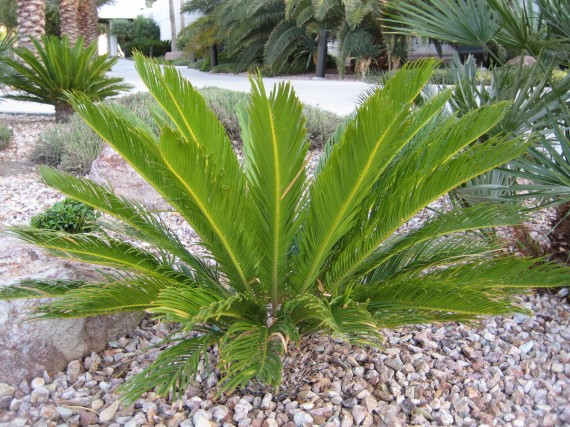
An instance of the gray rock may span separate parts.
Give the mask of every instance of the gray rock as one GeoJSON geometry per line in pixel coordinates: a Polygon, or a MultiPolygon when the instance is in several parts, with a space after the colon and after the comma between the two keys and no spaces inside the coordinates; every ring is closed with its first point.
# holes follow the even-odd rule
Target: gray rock
{"type": "Polygon", "coordinates": [[[211,410],[212,417],[216,422],[220,422],[222,420],[227,416],[229,412],[229,408],[227,406],[223,405],[214,406],[211,410]]]}
{"type": "Polygon", "coordinates": [[[14,396],[15,390],[16,392],[16,388],[5,383],[0,383],[0,398],[4,397],[8,397],[14,396]]]}
{"type": "Polygon", "coordinates": [[[119,406],[119,402],[115,401],[110,405],[102,411],[100,412],[99,417],[99,422],[105,423],[113,420],[118,410],[119,406]]]}
{"type": "Polygon", "coordinates": [[[313,421],[313,418],[309,413],[302,411],[295,413],[293,417],[293,420],[296,426],[303,427],[303,426],[312,425],[313,421]]]}
{"type": "Polygon", "coordinates": [[[202,409],[198,409],[194,414],[192,417],[192,420],[195,427],[211,427],[210,421],[211,417],[211,415],[206,411],[202,409]]]}
{"type": "Polygon", "coordinates": [[[171,206],[167,203],[164,200],[153,187],[149,184],[113,149],[109,146],[105,146],[98,158],[94,161],[88,176],[92,180],[106,187],[111,187],[116,194],[137,200],[141,202],[151,209],[164,210],[172,210],[171,206]]]}
{"type": "Polygon", "coordinates": [[[360,405],[357,405],[351,410],[351,414],[355,423],[358,425],[362,424],[362,423],[369,413],[368,409],[364,406],[360,405]]]}
{"type": "Polygon", "coordinates": [[[396,371],[402,371],[404,365],[398,356],[395,358],[388,358],[384,360],[384,364],[389,367],[396,371]]]}
{"type": "Polygon", "coordinates": [[[248,413],[252,410],[253,406],[247,401],[244,399],[240,399],[239,403],[235,406],[234,411],[234,418],[233,416],[234,421],[238,422],[247,418],[248,413]]]}
{"type": "MultiPolygon", "coordinates": [[[[111,339],[124,334],[140,321],[141,315],[137,314],[102,316],[78,319],[63,319],[28,322],[29,310],[45,302],[45,298],[30,300],[0,301],[0,374],[3,382],[15,385],[24,380],[40,376],[45,372],[60,372],[69,362],[95,351],[101,351],[111,339]]],[[[2,238],[0,242],[0,270],[2,274],[1,286],[12,284],[24,279],[73,279],[92,280],[99,279],[93,268],[46,256],[38,249],[11,238],[2,238]]]]}

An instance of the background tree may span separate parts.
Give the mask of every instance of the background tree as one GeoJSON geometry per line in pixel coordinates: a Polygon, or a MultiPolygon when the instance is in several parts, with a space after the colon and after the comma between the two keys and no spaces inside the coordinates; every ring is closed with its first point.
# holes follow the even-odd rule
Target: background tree
{"type": "Polygon", "coordinates": [[[20,37],[18,42],[20,46],[32,49],[34,48],[32,41],[32,37],[38,39],[45,34],[45,5],[44,0],[17,0],[17,30],[20,37]]]}
{"type": "Polygon", "coordinates": [[[78,21],[81,34],[88,45],[98,39],[99,32],[98,31],[98,12],[97,8],[102,5],[110,3],[111,0],[101,0],[97,1],[93,0],[79,0],[78,7],[78,21]]]}
{"type": "Polygon", "coordinates": [[[60,20],[60,33],[67,36],[73,45],[80,36],[78,6],[79,0],[60,0],[59,4],[60,20]]]}

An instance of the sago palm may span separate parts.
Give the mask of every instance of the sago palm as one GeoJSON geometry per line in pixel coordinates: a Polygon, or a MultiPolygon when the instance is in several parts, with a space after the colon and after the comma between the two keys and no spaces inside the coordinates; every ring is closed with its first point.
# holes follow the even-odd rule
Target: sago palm
{"type": "Polygon", "coordinates": [[[68,37],[43,36],[41,40],[31,39],[36,49],[32,50],[24,47],[15,47],[14,51],[18,58],[10,59],[6,61],[13,71],[5,80],[6,84],[15,88],[18,92],[7,94],[6,98],[54,105],[56,122],[67,121],[69,116],[74,111],[65,95],[65,91],[73,91],[80,92],[93,101],[101,100],[118,94],[122,91],[130,89],[130,85],[124,83],[122,78],[106,76],[106,72],[116,63],[118,59],[96,54],[98,48],[96,42],[86,47],[81,37],[72,46],[68,37]]]}
{"type": "Polygon", "coordinates": [[[479,235],[477,229],[519,223],[523,218],[515,207],[480,206],[443,213],[407,232],[397,231],[419,211],[460,184],[521,154],[527,147],[521,139],[497,136],[477,145],[471,143],[501,120],[510,106],[505,102],[487,106],[461,118],[439,115],[451,95],[446,91],[418,107],[414,102],[437,64],[432,61],[419,62],[398,72],[384,87],[373,94],[335,135],[312,178],[306,172],[308,146],[301,105],[288,84],[281,84],[268,96],[260,79],[252,79],[251,100],[241,116],[245,158],[240,163],[222,126],[193,87],[171,67],[161,67],[136,56],[137,70],[163,111],[153,115],[162,130],[159,138],[125,108],[94,104],[79,96],[72,99],[77,112],[141,174],[198,233],[209,257],[202,260],[189,251],[153,212],[91,181],[44,168],[40,171],[45,182],[66,194],[116,218],[112,233],[73,235],[24,227],[12,228],[9,233],[66,258],[111,267],[104,283],[30,281],[1,290],[2,298],[54,297],[36,313],[41,317],[70,317],[145,310],[159,320],[178,323],[179,329],[155,363],[126,383],[122,390],[128,402],[150,389],[179,396],[194,378],[201,360],[213,345],[218,347],[221,391],[229,392],[255,379],[275,387],[282,379],[282,359],[290,341],[297,342],[303,334],[326,333],[359,345],[378,346],[382,341],[380,328],[437,321],[472,321],[482,315],[504,314],[523,310],[515,305],[514,294],[533,287],[570,285],[567,268],[518,257],[497,256],[496,245],[479,235]],[[118,231],[126,236],[125,241],[116,238],[118,231]]]}

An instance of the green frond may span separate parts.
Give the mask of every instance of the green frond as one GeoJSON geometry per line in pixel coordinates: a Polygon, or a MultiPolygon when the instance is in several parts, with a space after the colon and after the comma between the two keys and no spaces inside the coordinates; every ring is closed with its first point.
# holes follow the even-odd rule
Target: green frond
{"type": "Polygon", "coordinates": [[[196,316],[203,311],[205,307],[209,307],[222,301],[225,301],[223,294],[214,292],[209,289],[205,289],[198,287],[169,287],[161,290],[154,302],[147,309],[148,312],[154,314],[156,319],[163,321],[180,323],[191,328],[196,322],[196,316]]]}
{"type": "Polygon", "coordinates": [[[207,279],[214,285],[218,285],[216,275],[212,268],[189,252],[174,233],[151,212],[140,204],[119,196],[90,180],[71,176],[45,166],[40,168],[40,175],[46,184],[100,211],[110,215],[122,221],[137,232],[127,233],[132,237],[148,242],[162,251],[168,252],[177,257],[191,267],[203,278],[207,279]]]}
{"type": "Polygon", "coordinates": [[[250,381],[255,378],[265,384],[273,386],[280,384],[282,373],[282,364],[279,356],[284,352],[283,342],[278,336],[272,336],[272,330],[262,323],[240,321],[232,324],[224,336],[220,345],[220,370],[222,374],[222,391],[230,393],[237,388],[244,386],[250,381]]]}
{"type": "Polygon", "coordinates": [[[513,303],[512,295],[537,286],[565,286],[570,283],[570,277],[566,268],[560,265],[552,264],[537,265],[535,260],[514,257],[484,260],[431,271],[418,275],[413,273],[408,276],[404,275],[396,280],[369,283],[355,287],[355,299],[369,302],[369,308],[380,323],[386,326],[394,326],[400,322],[408,323],[411,319],[420,323],[455,320],[462,321],[472,321],[483,315],[498,315],[524,311],[513,303]]]}
{"type": "MultiPolygon", "coordinates": [[[[206,109],[203,98],[193,90],[188,82],[182,82],[182,77],[178,76],[173,80],[163,83],[166,88],[171,84],[175,87],[160,95],[167,98],[165,112],[186,134],[178,133],[165,127],[160,142],[147,131],[136,126],[111,108],[91,103],[81,98],[73,98],[74,108],[99,135],[118,151],[133,168],[138,172],[176,209],[200,236],[203,243],[220,262],[220,269],[230,278],[232,286],[248,290],[250,278],[255,277],[254,259],[250,256],[256,249],[247,230],[248,215],[233,217],[226,212],[245,212],[249,202],[244,196],[245,179],[230,148],[220,148],[229,143],[217,118],[214,123],[208,120],[213,113],[202,114],[206,109]],[[208,121],[210,126],[200,125],[204,121],[208,121]]],[[[155,74],[153,90],[162,91],[155,74]]]]}
{"type": "Polygon", "coordinates": [[[299,211],[305,187],[306,178],[304,161],[308,150],[308,145],[302,112],[302,105],[295,96],[290,84],[280,84],[268,98],[263,87],[261,78],[251,79],[252,89],[251,100],[247,110],[248,137],[244,142],[248,188],[255,207],[256,230],[260,230],[257,238],[261,253],[265,255],[260,267],[260,286],[269,292],[275,312],[280,299],[279,293],[284,287],[290,271],[288,253],[303,218],[299,211]]]}
{"type": "Polygon", "coordinates": [[[157,394],[165,396],[172,392],[173,401],[184,396],[185,391],[195,380],[198,371],[200,360],[208,361],[208,350],[220,341],[220,334],[213,331],[198,337],[186,337],[181,339],[172,346],[161,352],[153,364],[140,373],[129,379],[118,389],[122,394],[122,399],[127,405],[132,403],[140,397],[146,391],[154,390],[157,394]]]}
{"type": "Polygon", "coordinates": [[[171,277],[175,280],[183,276],[173,270],[171,266],[158,259],[152,254],[123,241],[103,238],[92,234],[72,234],[28,227],[11,227],[6,232],[24,241],[46,249],[58,256],[82,262],[91,263],[159,277],[171,277]]]}
{"type": "Polygon", "coordinates": [[[194,316],[195,322],[203,323],[220,322],[226,325],[226,327],[236,321],[241,321],[257,323],[265,323],[268,315],[266,306],[262,303],[253,299],[248,294],[238,294],[221,299],[208,305],[203,305],[201,311],[194,316]]]}
{"type": "Polygon", "coordinates": [[[36,317],[41,318],[72,318],[93,316],[107,314],[130,312],[143,312],[154,303],[161,290],[171,287],[187,287],[193,285],[191,281],[175,284],[171,281],[161,277],[143,276],[128,276],[105,282],[84,284],[68,291],[34,310],[36,317]]]}
{"type": "Polygon", "coordinates": [[[308,216],[300,242],[300,251],[295,268],[295,287],[303,293],[310,288],[320,274],[321,269],[333,246],[352,226],[359,205],[368,194],[374,183],[395,156],[425,123],[415,123],[410,115],[413,102],[427,81],[437,63],[433,61],[420,61],[414,66],[407,66],[358,109],[354,119],[347,127],[340,142],[333,147],[330,156],[312,185],[310,191],[310,204],[308,216]]]}
{"type": "Polygon", "coordinates": [[[333,9],[341,6],[341,2],[338,0],[312,0],[313,9],[315,18],[320,21],[324,20],[325,16],[333,9]]]}
{"type": "Polygon", "coordinates": [[[462,44],[467,45],[484,46],[492,40],[500,29],[500,23],[496,11],[490,7],[487,0],[462,0],[458,1],[444,0],[430,0],[426,2],[422,0],[397,0],[390,3],[390,10],[394,13],[386,20],[391,31],[400,34],[410,35],[462,44]]]}
{"type": "Polygon", "coordinates": [[[333,299],[309,294],[305,294],[287,302],[283,310],[286,315],[291,317],[294,324],[298,326],[302,335],[318,332],[330,333],[335,337],[343,339],[353,344],[378,347],[382,341],[378,325],[371,315],[366,305],[357,303],[344,295],[333,299]]]}
{"type": "MultiPolygon", "coordinates": [[[[337,281],[343,281],[353,273],[372,253],[379,245],[419,211],[456,187],[480,174],[503,164],[525,151],[526,145],[523,141],[515,139],[492,139],[472,144],[477,138],[495,125],[505,113],[509,105],[497,104],[488,109],[482,109],[458,120],[453,117],[446,118],[433,132],[419,134],[401,157],[397,157],[375,184],[375,191],[371,195],[371,200],[359,217],[359,221],[347,244],[336,258],[340,266],[332,268],[337,271],[337,281]],[[417,171],[410,175],[411,170],[417,171]]],[[[337,286],[339,282],[327,283],[327,286],[337,286]]]]}
{"type": "Polygon", "coordinates": [[[298,27],[296,23],[289,21],[282,21],[272,31],[265,45],[264,54],[264,63],[277,70],[284,66],[295,48],[299,40],[305,36],[303,29],[298,27]]]}
{"type": "Polygon", "coordinates": [[[82,281],[75,281],[55,280],[51,281],[37,280],[24,280],[12,285],[0,287],[0,300],[10,300],[40,298],[47,298],[61,296],[72,290],[85,286],[86,282],[82,281]]]}

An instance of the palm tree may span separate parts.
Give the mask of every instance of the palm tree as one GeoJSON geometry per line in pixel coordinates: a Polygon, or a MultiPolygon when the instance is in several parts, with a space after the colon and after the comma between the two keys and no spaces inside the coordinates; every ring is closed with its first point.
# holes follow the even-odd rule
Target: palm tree
{"type": "Polygon", "coordinates": [[[365,73],[372,62],[376,60],[385,50],[386,46],[380,23],[383,11],[383,3],[373,0],[321,0],[317,1],[303,0],[287,0],[286,19],[278,25],[272,33],[265,48],[265,60],[267,65],[277,70],[281,69],[291,56],[316,56],[316,46],[314,42],[320,30],[326,29],[330,31],[331,38],[337,40],[339,44],[339,54],[337,60],[337,66],[339,73],[344,74],[344,66],[348,59],[355,59],[357,69],[365,73]]]}
{"type": "Polygon", "coordinates": [[[31,39],[34,38],[39,39],[45,32],[45,5],[44,0],[17,0],[17,21],[18,29],[17,31],[20,37],[18,42],[19,46],[31,49],[35,49],[31,39]]]}
{"type": "Polygon", "coordinates": [[[79,0],[60,0],[59,4],[60,18],[60,33],[67,36],[73,45],[80,36],[78,7],[79,0]]]}
{"type": "Polygon", "coordinates": [[[72,99],[76,112],[130,163],[197,232],[208,255],[204,260],[189,251],[155,213],[91,181],[42,167],[41,176],[49,185],[119,221],[104,223],[114,231],[79,235],[25,227],[11,228],[10,233],[63,257],[110,267],[102,283],[71,281],[31,281],[0,289],[2,298],[55,298],[36,312],[41,317],[72,317],[145,310],[161,320],[179,324],[179,329],[165,343],[168,347],[149,368],[128,381],[122,389],[125,400],[132,402],[148,389],[178,397],[195,377],[200,362],[212,346],[218,346],[221,391],[230,392],[254,379],[273,386],[281,382],[282,358],[290,341],[298,342],[303,335],[324,332],[358,345],[380,346],[380,328],[439,321],[472,321],[480,316],[525,311],[514,303],[513,293],[536,286],[570,286],[569,269],[552,263],[538,266],[533,258],[497,256],[497,245],[477,229],[517,223],[524,218],[516,206],[479,206],[439,214],[416,229],[397,232],[412,216],[456,186],[523,153],[528,146],[522,139],[498,136],[480,144],[471,143],[501,120],[510,107],[504,102],[481,108],[462,118],[440,114],[451,94],[447,91],[418,106],[415,100],[438,63],[428,60],[402,69],[358,109],[331,141],[313,178],[308,177],[305,169],[308,146],[301,105],[289,84],[281,84],[268,96],[260,78],[252,80],[251,100],[241,116],[245,161],[240,163],[221,124],[193,87],[172,67],[164,67],[135,55],[136,69],[163,111],[153,116],[162,129],[159,137],[130,112],[122,108],[92,103],[79,96],[72,99]]]}
{"type": "Polygon", "coordinates": [[[110,1],[83,0],[79,0],[78,7],[78,20],[81,37],[82,35],[87,46],[98,39],[98,14],[97,7],[104,3],[108,3],[110,1]]]}

